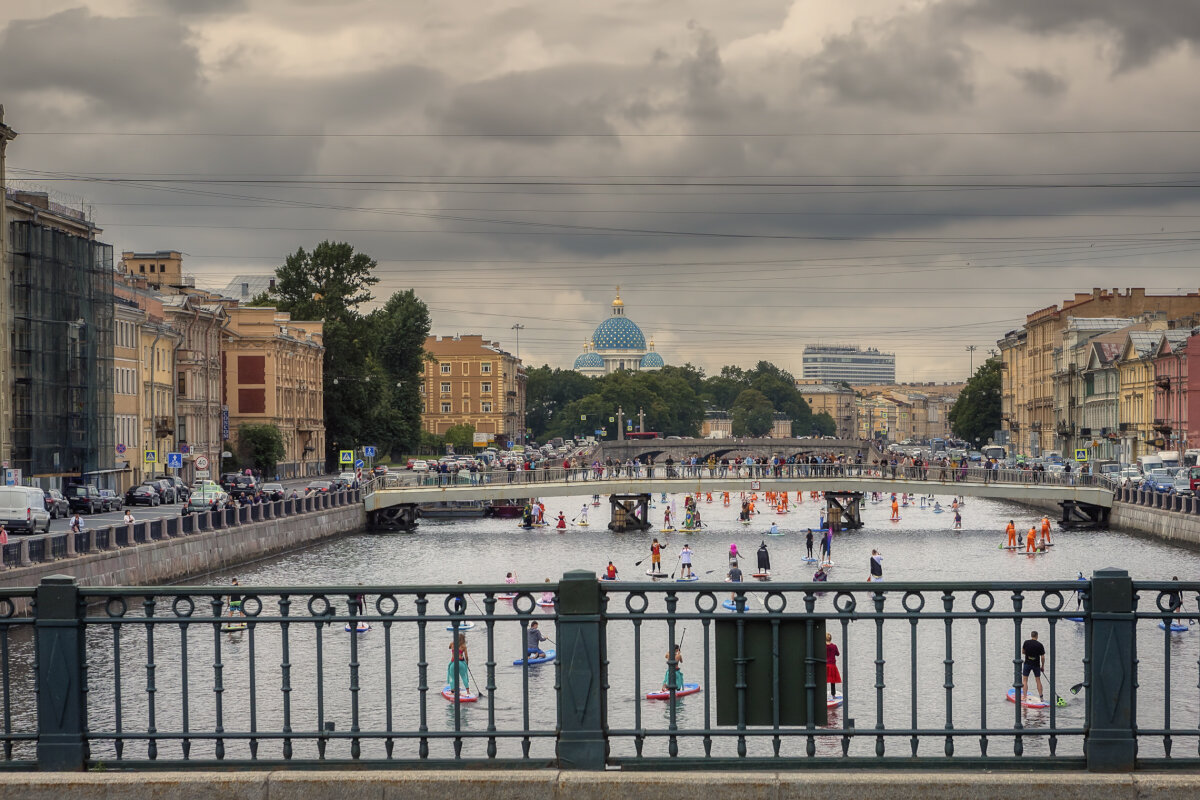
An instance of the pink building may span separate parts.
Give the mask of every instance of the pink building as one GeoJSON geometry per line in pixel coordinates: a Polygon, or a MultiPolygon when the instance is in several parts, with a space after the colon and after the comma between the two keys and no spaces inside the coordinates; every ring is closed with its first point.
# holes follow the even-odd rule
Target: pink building
{"type": "Polygon", "coordinates": [[[1155,398],[1154,428],[1165,442],[1163,450],[1187,450],[1191,442],[1200,441],[1200,433],[1194,429],[1200,421],[1200,414],[1191,412],[1190,404],[1200,401],[1200,394],[1190,383],[1200,377],[1200,370],[1196,370],[1195,377],[1189,377],[1188,356],[1194,352],[1200,359],[1200,337],[1187,330],[1168,330],[1163,333],[1152,355],[1155,368],[1155,398]]]}

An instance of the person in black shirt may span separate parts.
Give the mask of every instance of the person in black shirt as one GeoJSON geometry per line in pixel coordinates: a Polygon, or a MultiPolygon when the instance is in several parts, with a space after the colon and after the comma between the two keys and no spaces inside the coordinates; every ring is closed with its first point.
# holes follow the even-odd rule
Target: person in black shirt
{"type": "MultiPolygon", "coordinates": [[[[743,581],[743,573],[735,559],[731,564],[730,568],[727,574],[727,581],[733,583],[739,583],[743,581]]],[[[737,592],[731,592],[730,598],[732,602],[736,602],[737,592]]]]}
{"type": "Polygon", "coordinates": [[[1043,696],[1043,690],[1041,678],[1045,665],[1045,648],[1038,640],[1036,631],[1032,631],[1029,639],[1024,642],[1022,646],[1023,661],[1022,670],[1022,696],[1028,696],[1028,679],[1031,671],[1034,675],[1039,696],[1043,696]]]}

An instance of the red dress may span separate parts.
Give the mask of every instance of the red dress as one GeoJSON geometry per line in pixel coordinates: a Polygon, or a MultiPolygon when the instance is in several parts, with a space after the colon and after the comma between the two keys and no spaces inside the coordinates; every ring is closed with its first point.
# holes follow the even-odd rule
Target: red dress
{"type": "Polygon", "coordinates": [[[841,654],[836,644],[830,642],[826,644],[827,678],[827,683],[834,684],[838,684],[842,682],[841,676],[837,666],[837,657],[841,654]]]}

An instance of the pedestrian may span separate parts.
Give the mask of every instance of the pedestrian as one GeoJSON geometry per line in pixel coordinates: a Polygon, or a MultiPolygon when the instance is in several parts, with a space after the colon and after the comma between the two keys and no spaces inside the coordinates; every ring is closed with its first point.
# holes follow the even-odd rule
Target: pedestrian
{"type": "Polygon", "coordinates": [[[80,514],[76,512],[70,524],[70,530],[74,533],[79,533],[85,526],[80,514]]]}
{"type": "Polygon", "coordinates": [[[877,550],[873,549],[870,559],[869,566],[870,573],[867,581],[883,581],[882,556],[877,550]]]}
{"type": "MultiPolygon", "coordinates": [[[[0,522],[0,546],[6,545],[8,542],[8,533],[4,524],[0,522]]],[[[1,559],[0,563],[2,563],[1,559]]]]}
{"type": "Polygon", "coordinates": [[[1032,671],[1034,675],[1039,695],[1039,699],[1043,697],[1043,690],[1041,677],[1045,667],[1045,648],[1038,640],[1038,635],[1036,631],[1031,631],[1030,638],[1023,643],[1022,648],[1023,659],[1022,670],[1022,696],[1027,698],[1029,676],[1032,671]]]}
{"type": "Polygon", "coordinates": [[[832,634],[826,632],[826,675],[827,681],[830,687],[830,697],[836,697],[836,686],[842,682],[840,672],[837,665],[837,659],[840,654],[838,647],[832,640],[832,634]]]}
{"type": "Polygon", "coordinates": [[[123,520],[123,524],[130,525],[134,523],[135,519],[132,514],[130,509],[126,509],[124,513],[123,520]]]}

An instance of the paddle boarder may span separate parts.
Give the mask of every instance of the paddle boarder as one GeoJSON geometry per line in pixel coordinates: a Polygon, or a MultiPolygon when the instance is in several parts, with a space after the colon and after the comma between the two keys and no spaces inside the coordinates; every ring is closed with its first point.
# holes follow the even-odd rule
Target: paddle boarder
{"type": "Polygon", "coordinates": [[[469,656],[465,634],[459,633],[457,637],[457,648],[453,641],[449,646],[451,657],[447,667],[446,682],[452,692],[454,690],[456,674],[460,691],[469,694],[469,656]]]}
{"type": "Polygon", "coordinates": [[[899,510],[899,506],[897,501],[893,495],[891,506],[891,521],[897,521],[900,519],[899,510]]]}
{"type": "Polygon", "coordinates": [[[671,509],[668,507],[664,509],[663,526],[663,530],[672,530],[672,518],[671,509]]]}
{"type": "Polygon", "coordinates": [[[564,512],[560,511],[557,520],[556,525],[556,529],[563,530],[567,528],[567,521],[564,512]]]}
{"type": "MultiPolygon", "coordinates": [[[[736,560],[731,563],[727,576],[727,581],[733,583],[739,583],[743,582],[743,574],[736,560]]],[[[736,604],[736,592],[731,591],[730,600],[736,604]]]]}
{"type": "Polygon", "coordinates": [[[672,653],[668,652],[665,657],[667,662],[667,666],[660,692],[669,692],[672,687],[678,692],[682,690],[684,686],[682,667],[683,660],[681,650],[677,644],[671,648],[674,654],[675,667],[674,674],[674,681],[672,681],[672,669],[671,665],[672,653]]]}
{"type": "Polygon", "coordinates": [[[1048,546],[1050,543],[1051,524],[1048,516],[1043,516],[1041,523],[1041,543],[1043,547],[1048,546]]]}
{"type": "Polygon", "coordinates": [[[877,550],[873,549],[869,563],[870,574],[867,581],[883,581],[882,556],[877,550]]]}
{"type": "Polygon", "coordinates": [[[527,655],[532,658],[544,658],[547,654],[539,647],[540,642],[548,640],[539,629],[539,623],[535,620],[530,623],[527,633],[527,655]]]}
{"type": "Polygon", "coordinates": [[[230,616],[244,616],[243,609],[242,596],[240,592],[240,587],[238,579],[236,577],[231,580],[231,591],[229,595],[229,606],[230,616]]]}
{"type": "Polygon", "coordinates": [[[607,580],[613,581],[617,579],[618,570],[615,566],[612,561],[609,561],[606,568],[606,576],[607,580]]]}
{"type": "Polygon", "coordinates": [[[962,526],[962,519],[960,510],[955,510],[954,525],[954,530],[961,530],[962,526]]]}
{"type": "Polygon", "coordinates": [[[692,566],[692,551],[687,543],[685,543],[679,555],[681,566],[681,577],[693,577],[692,566]]]}
{"type": "Polygon", "coordinates": [[[769,533],[776,536],[779,532],[777,523],[773,522],[770,528],[769,533]]]}
{"type": "Polygon", "coordinates": [[[651,571],[657,574],[662,574],[661,563],[661,546],[656,537],[652,542],[651,547],[651,571]]]}
{"type": "Polygon", "coordinates": [[[770,570],[770,559],[767,545],[764,540],[760,545],[760,547],[757,552],[757,563],[759,572],[769,574],[770,570]]]}
{"type": "Polygon", "coordinates": [[[826,633],[826,645],[827,681],[830,687],[830,697],[836,696],[836,686],[842,682],[839,670],[837,664],[837,659],[840,654],[838,647],[832,642],[832,633],[826,633]]]}
{"type": "Polygon", "coordinates": [[[1028,685],[1030,672],[1034,675],[1040,699],[1043,694],[1043,690],[1041,677],[1045,667],[1045,648],[1038,640],[1038,635],[1036,631],[1031,631],[1030,638],[1022,644],[1023,663],[1022,668],[1022,697],[1028,697],[1028,685]]]}
{"type": "Polygon", "coordinates": [[[807,529],[806,544],[807,558],[813,558],[813,532],[811,528],[807,529]]]}
{"type": "Polygon", "coordinates": [[[729,566],[732,567],[737,565],[739,558],[739,552],[735,543],[731,543],[728,558],[729,566]]]}
{"type": "Polygon", "coordinates": [[[1017,543],[1015,526],[1014,522],[1011,518],[1006,528],[1007,542],[1007,547],[1011,548],[1015,550],[1018,546],[1017,543]]]}
{"type": "Polygon", "coordinates": [[[1026,553],[1031,554],[1036,552],[1036,527],[1032,525],[1026,535],[1026,553]]]}

